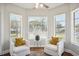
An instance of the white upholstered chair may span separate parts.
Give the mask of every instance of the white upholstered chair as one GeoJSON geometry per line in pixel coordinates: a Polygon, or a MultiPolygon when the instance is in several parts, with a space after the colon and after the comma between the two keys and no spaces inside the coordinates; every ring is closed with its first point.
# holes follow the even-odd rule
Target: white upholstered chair
{"type": "Polygon", "coordinates": [[[27,40],[25,45],[20,46],[16,47],[14,41],[10,40],[10,55],[13,56],[23,56],[31,54],[30,53],[30,42],[27,40]]]}
{"type": "Polygon", "coordinates": [[[55,56],[61,56],[64,51],[64,40],[62,40],[58,42],[57,45],[47,44],[46,45],[44,48],[44,52],[47,54],[55,56]]]}

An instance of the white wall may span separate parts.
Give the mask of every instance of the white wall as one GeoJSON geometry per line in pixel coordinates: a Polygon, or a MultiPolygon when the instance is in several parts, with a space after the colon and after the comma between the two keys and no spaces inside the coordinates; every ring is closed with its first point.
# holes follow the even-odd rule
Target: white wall
{"type": "MultiPolygon", "coordinates": [[[[54,26],[53,25],[54,23],[52,23],[54,20],[52,20],[53,19],[53,16],[51,14],[50,10],[42,9],[41,11],[40,9],[29,10],[29,9],[26,9],[26,17],[27,17],[27,22],[28,22],[28,16],[46,16],[47,17],[48,25],[47,27],[48,27],[48,39],[45,39],[46,41],[43,42],[44,44],[42,46],[44,46],[45,43],[47,43],[47,40],[50,39],[51,36],[53,36],[54,32],[53,32],[54,31],[54,26]],[[53,31],[52,30],[53,30],[53,31]]],[[[35,44],[33,45],[33,44],[30,45],[34,46],[35,44]]],[[[33,43],[33,42],[30,42],[33,43]]],[[[27,24],[28,25],[28,23],[27,24]]],[[[28,33],[28,31],[27,32],[28,33]]],[[[28,29],[29,30],[29,29],[28,29]]],[[[29,35],[29,34],[28,35],[29,35]]]]}
{"type": "Polygon", "coordinates": [[[4,9],[5,11],[4,6],[3,4],[0,4],[1,8],[1,12],[0,10],[1,14],[1,38],[0,42],[1,46],[0,45],[1,49],[1,53],[2,55],[3,45],[3,39],[4,33],[3,35],[4,30],[3,32],[4,28],[3,26],[5,25],[3,24],[4,18],[4,9]]]}
{"type": "Polygon", "coordinates": [[[77,4],[72,4],[74,3],[70,4],[66,4],[59,6],[54,9],[51,10],[53,11],[52,14],[55,15],[56,15],[64,13],[66,14],[66,32],[65,45],[65,49],[68,49],[73,51],[79,55],[79,46],[73,45],[71,42],[71,25],[72,27],[71,23],[72,21],[71,17],[71,13],[74,9],[79,8],[79,4],[75,3],[77,4]]]}
{"type": "MultiPolygon", "coordinates": [[[[51,10],[52,11],[54,11],[52,13],[55,17],[55,15],[64,14],[64,12],[66,16],[64,17],[66,17],[65,20],[66,21],[65,24],[66,28],[65,26],[66,33],[65,31],[65,40],[64,38],[65,41],[65,48],[69,47],[66,45],[67,44],[71,42],[69,40],[71,39],[70,35],[71,33],[69,32],[71,32],[70,28],[71,30],[70,25],[70,8],[69,4],[64,4],[62,5],[57,7],[51,10]]],[[[54,20],[53,18],[52,20],[54,20]]]]}
{"type": "Polygon", "coordinates": [[[24,24],[26,22],[26,18],[25,13],[26,11],[23,9],[19,7],[15,6],[11,4],[2,4],[1,8],[2,6],[1,16],[2,14],[1,18],[2,22],[1,20],[1,25],[2,31],[1,29],[2,34],[1,32],[2,36],[1,35],[2,39],[1,37],[2,43],[1,41],[2,45],[2,53],[4,53],[8,50],[9,50],[10,44],[9,40],[10,42],[10,16],[9,18],[10,13],[14,13],[22,16],[23,18],[22,17],[23,25],[23,35],[26,40],[25,35],[26,32],[25,31],[27,26],[24,24]]]}
{"type": "MultiPolygon", "coordinates": [[[[67,45],[69,49],[73,51],[79,55],[79,46],[75,45],[71,43],[67,45]]],[[[72,11],[78,8],[79,8],[79,3],[74,3],[73,5],[73,2],[70,6],[70,11],[72,11]]],[[[73,19],[69,18],[71,19],[71,23],[73,19]]],[[[71,26],[72,26],[72,25],[71,24],[71,26]]]]}
{"type": "Polygon", "coordinates": [[[53,20],[52,21],[53,18],[51,14],[50,10],[41,10],[35,9],[37,10],[26,10],[27,22],[28,20],[28,16],[46,16],[49,23],[48,24],[48,37],[49,37],[55,33],[51,32],[53,29],[52,25],[53,27],[53,22],[52,24],[53,20]]]}
{"type": "Polygon", "coordinates": [[[22,21],[23,19],[23,37],[26,39],[28,39],[28,16],[47,16],[48,18],[48,23],[49,21],[48,26],[48,37],[50,37],[55,33],[51,32],[54,28],[52,27],[53,25],[52,21],[53,22],[52,18],[53,19],[52,15],[49,13],[52,13],[48,10],[26,10],[17,6],[10,4],[3,4],[2,7],[2,13],[3,15],[2,20],[3,18],[2,25],[2,30],[3,28],[2,33],[2,50],[5,51],[9,49],[10,33],[10,21],[9,17],[10,19],[9,15],[10,13],[14,13],[20,15],[24,16],[23,17],[22,21]],[[5,31],[5,29],[6,29],[6,30],[5,31]]]}
{"type": "Polygon", "coordinates": [[[22,21],[23,19],[23,37],[26,39],[28,39],[28,16],[47,16],[48,18],[48,37],[50,37],[54,35],[54,33],[55,29],[54,31],[55,28],[54,23],[55,25],[54,20],[53,16],[64,13],[66,14],[66,35],[65,44],[65,48],[70,49],[74,51],[78,54],[79,54],[78,52],[79,52],[78,48],[79,50],[79,47],[75,46],[76,45],[71,44],[71,18],[70,14],[71,16],[71,11],[74,10],[74,9],[79,7],[79,4],[64,4],[53,9],[49,10],[37,10],[39,9],[35,10],[31,10],[27,9],[26,10],[20,7],[10,4],[4,4],[0,7],[2,8],[0,9],[2,14],[1,17],[1,35],[2,33],[1,37],[1,41],[2,45],[1,43],[2,47],[1,45],[3,51],[7,50],[8,48],[9,50],[9,46],[10,34],[10,25],[9,14],[11,13],[15,13],[19,15],[22,15],[23,16],[22,21]]]}
{"type": "Polygon", "coordinates": [[[0,55],[1,53],[1,4],[0,6],[0,55]]]}
{"type": "Polygon", "coordinates": [[[79,54],[78,51],[79,53],[79,47],[72,44],[71,41],[71,25],[72,27],[71,23],[72,19],[71,21],[71,14],[72,10],[77,9],[75,8],[79,8],[79,4],[70,4],[66,3],[68,4],[64,4],[57,7],[53,9],[49,10],[26,10],[27,17],[28,16],[47,16],[48,18],[48,23],[49,21],[48,26],[48,37],[50,37],[55,34],[54,33],[55,29],[54,31],[55,28],[54,23],[55,25],[53,16],[65,13],[66,15],[66,21],[65,19],[66,23],[66,31],[65,44],[65,49],[68,49],[73,51],[78,54],[79,54]]]}

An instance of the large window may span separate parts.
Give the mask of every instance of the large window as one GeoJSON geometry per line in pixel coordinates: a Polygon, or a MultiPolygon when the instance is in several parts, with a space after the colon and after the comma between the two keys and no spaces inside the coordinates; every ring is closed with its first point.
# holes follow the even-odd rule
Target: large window
{"type": "Polygon", "coordinates": [[[11,13],[10,16],[10,32],[11,32],[10,36],[13,37],[21,37],[22,36],[22,32],[21,28],[22,26],[21,22],[22,20],[22,16],[11,13]]]}
{"type": "Polygon", "coordinates": [[[73,42],[77,44],[79,44],[79,9],[76,9],[73,13],[73,17],[74,23],[73,21],[74,27],[73,26],[74,32],[73,30],[74,33],[74,38],[73,42]]]}
{"type": "Polygon", "coordinates": [[[65,14],[59,14],[61,15],[56,15],[55,18],[55,36],[59,36],[57,37],[64,39],[65,35],[65,14]]]}
{"type": "Polygon", "coordinates": [[[29,17],[28,18],[29,30],[29,37],[27,38],[31,39],[35,39],[36,34],[37,35],[41,36],[39,37],[42,38],[47,39],[47,17],[39,16],[31,16],[29,17]]]}

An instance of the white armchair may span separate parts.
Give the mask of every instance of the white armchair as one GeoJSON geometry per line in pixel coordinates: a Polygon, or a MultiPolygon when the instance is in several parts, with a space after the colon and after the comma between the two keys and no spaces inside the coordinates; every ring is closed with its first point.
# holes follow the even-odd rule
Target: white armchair
{"type": "Polygon", "coordinates": [[[28,41],[26,41],[26,44],[21,46],[16,47],[14,41],[10,40],[10,55],[13,56],[23,56],[31,54],[30,53],[30,42],[28,41]]]}
{"type": "Polygon", "coordinates": [[[47,44],[44,48],[44,52],[47,54],[55,56],[61,56],[64,51],[64,40],[62,40],[58,42],[57,45],[47,44]]]}

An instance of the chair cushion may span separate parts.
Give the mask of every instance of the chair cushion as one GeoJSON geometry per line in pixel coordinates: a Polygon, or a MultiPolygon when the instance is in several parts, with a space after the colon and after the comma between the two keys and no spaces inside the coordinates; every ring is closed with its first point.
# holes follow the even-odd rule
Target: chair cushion
{"type": "Polygon", "coordinates": [[[26,45],[22,45],[24,46],[15,47],[13,51],[16,53],[23,51],[27,51],[25,50],[29,49],[26,45]]]}
{"type": "Polygon", "coordinates": [[[44,47],[47,49],[57,51],[57,46],[56,45],[48,44],[44,47]]]}

